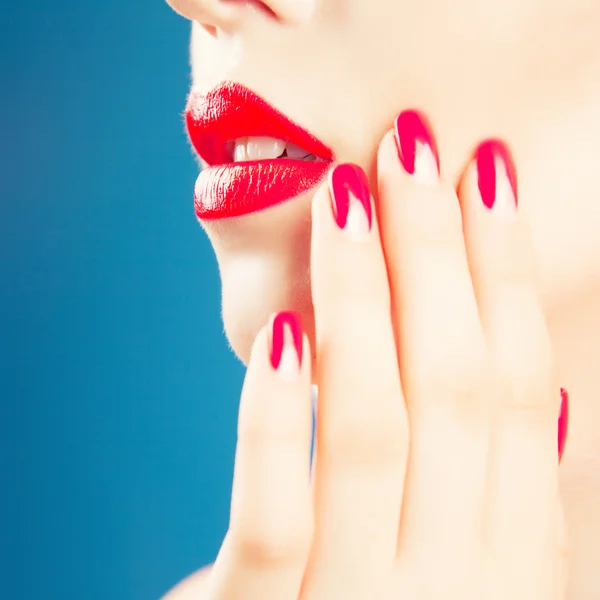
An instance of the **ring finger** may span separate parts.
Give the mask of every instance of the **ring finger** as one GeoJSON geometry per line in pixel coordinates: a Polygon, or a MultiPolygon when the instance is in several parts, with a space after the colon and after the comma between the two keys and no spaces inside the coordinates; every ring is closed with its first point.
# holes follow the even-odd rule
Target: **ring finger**
{"type": "Polygon", "coordinates": [[[523,211],[518,209],[516,169],[506,145],[496,139],[480,144],[460,183],[460,195],[469,259],[482,322],[497,378],[500,383],[491,458],[486,526],[486,538],[491,554],[502,564],[503,574],[492,586],[504,597],[511,597],[516,593],[529,598],[539,597],[550,598],[554,582],[547,574],[556,572],[553,562],[556,557],[558,511],[558,480],[556,444],[560,389],[553,381],[550,340],[536,284],[534,253],[523,211]],[[513,582],[519,589],[506,588],[513,582]]]}

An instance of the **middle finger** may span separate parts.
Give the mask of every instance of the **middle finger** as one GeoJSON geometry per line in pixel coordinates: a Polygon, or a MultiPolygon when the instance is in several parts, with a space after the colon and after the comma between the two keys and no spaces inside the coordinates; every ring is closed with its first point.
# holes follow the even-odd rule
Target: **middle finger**
{"type": "Polygon", "coordinates": [[[411,422],[411,445],[399,541],[399,556],[420,561],[437,570],[447,591],[473,580],[472,566],[480,555],[487,462],[491,416],[485,392],[486,378],[485,345],[466,255],[459,203],[453,186],[440,180],[436,144],[427,120],[415,111],[405,111],[396,119],[395,135],[390,131],[383,140],[379,154],[379,197],[383,244],[390,277],[401,378],[411,422]]]}
{"type": "MultiPolygon", "coordinates": [[[[321,586],[324,578],[337,586],[340,580],[352,581],[348,574],[359,571],[379,574],[394,564],[396,545],[396,530],[399,517],[406,456],[408,447],[406,415],[401,391],[391,319],[389,287],[372,200],[364,171],[355,165],[339,164],[330,172],[329,186],[320,187],[313,204],[313,227],[311,272],[317,336],[317,376],[319,387],[317,419],[315,483],[315,540],[311,560],[320,569],[321,586]]],[[[339,589],[331,589],[332,594],[341,594],[339,589]]]]}

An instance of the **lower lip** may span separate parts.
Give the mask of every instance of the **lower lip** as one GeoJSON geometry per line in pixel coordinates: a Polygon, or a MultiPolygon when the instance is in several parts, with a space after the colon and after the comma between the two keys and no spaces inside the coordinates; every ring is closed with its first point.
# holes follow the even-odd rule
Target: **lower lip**
{"type": "Polygon", "coordinates": [[[195,209],[197,217],[202,220],[229,218],[257,212],[284,202],[318,185],[326,174],[330,166],[328,162],[300,161],[288,159],[275,159],[272,160],[243,162],[211,167],[201,171],[195,187],[195,209]]]}

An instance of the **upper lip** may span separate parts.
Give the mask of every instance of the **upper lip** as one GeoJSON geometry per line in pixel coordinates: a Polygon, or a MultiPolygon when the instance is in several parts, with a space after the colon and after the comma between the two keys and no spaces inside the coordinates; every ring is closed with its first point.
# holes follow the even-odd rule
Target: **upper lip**
{"type": "Polygon", "coordinates": [[[189,97],[186,112],[186,124],[191,141],[195,149],[202,159],[210,166],[220,165],[232,162],[233,143],[237,139],[247,136],[262,136],[275,138],[298,146],[320,158],[329,162],[333,160],[333,152],[322,142],[312,134],[298,125],[246,87],[234,82],[227,81],[219,84],[205,95],[193,90],[189,97]]]}

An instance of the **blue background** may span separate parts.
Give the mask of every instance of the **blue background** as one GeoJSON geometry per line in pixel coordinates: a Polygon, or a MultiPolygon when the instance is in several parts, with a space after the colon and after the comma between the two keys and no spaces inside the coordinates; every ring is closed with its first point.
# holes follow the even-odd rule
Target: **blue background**
{"type": "Polygon", "coordinates": [[[211,248],[193,216],[192,189],[198,171],[185,137],[181,117],[189,85],[188,52],[189,26],[160,0],[143,2],[116,0],[35,0],[4,3],[0,18],[0,199],[0,425],[1,447],[0,596],[12,600],[156,599],[181,578],[214,558],[226,528],[235,438],[235,422],[243,369],[228,348],[222,330],[218,273],[211,248]]]}

